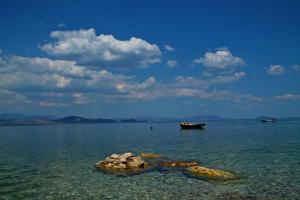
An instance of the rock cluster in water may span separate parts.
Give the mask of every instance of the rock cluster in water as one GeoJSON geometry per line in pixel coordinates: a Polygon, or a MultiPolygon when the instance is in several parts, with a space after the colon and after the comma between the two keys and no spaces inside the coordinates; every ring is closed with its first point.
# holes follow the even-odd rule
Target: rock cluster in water
{"type": "Polygon", "coordinates": [[[180,170],[185,174],[198,178],[212,179],[229,180],[240,178],[234,174],[230,172],[217,169],[212,169],[200,166],[196,162],[174,161],[169,160],[165,158],[160,154],[148,153],[142,153],[138,156],[134,156],[131,152],[122,154],[113,154],[105,159],[96,163],[95,166],[96,168],[110,173],[122,175],[128,175],[145,172],[150,169],[157,169],[162,172],[167,171],[176,171],[180,170]],[[162,169],[167,169],[169,170],[159,170],[162,169]]]}
{"type": "Polygon", "coordinates": [[[114,171],[125,171],[123,172],[130,171],[140,171],[149,167],[149,163],[148,163],[145,161],[139,156],[133,156],[133,154],[129,152],[128,153],[120,154],[113,154],[105,159],[96,163],[96,168],[105,170],[114,171]]]}

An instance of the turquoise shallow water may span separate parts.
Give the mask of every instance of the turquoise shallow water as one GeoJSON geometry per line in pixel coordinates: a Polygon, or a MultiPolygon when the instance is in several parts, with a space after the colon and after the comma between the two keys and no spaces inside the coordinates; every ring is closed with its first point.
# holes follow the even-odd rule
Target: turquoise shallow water
{"type": "Polygon", "coordinates": [[[289,120],[281,120],[272,124],[264,124],[258,121],[225,121],[207,122],[206,130],[189,130],[181,131],[176,123],[164,123],[104,124],[73,125],[37,126],[15,127],[0,127],[0,199],[300,199],[300,119],[291,119],[289,120]],[[155,171],[128,177],[117,177],[94,170],[94,163],[113,153],[127,152],[129,151],[134,153],[147,152],[160,153],[170,158],[180,160],[195,160],[204,166],[238,172],[246,178],[227,182],[206,181],[188,177],[179,173],[160,173],[155,171]],[[150,130],[150,126],[154,126],[154,130],[150,130]]]}

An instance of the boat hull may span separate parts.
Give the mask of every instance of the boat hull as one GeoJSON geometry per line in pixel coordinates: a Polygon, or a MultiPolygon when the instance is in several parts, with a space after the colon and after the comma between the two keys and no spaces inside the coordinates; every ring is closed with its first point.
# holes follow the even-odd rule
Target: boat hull
{"type": "Polygon", "coordinates": [[[262,120],[263,123],[271,123],[276,122],[276,120],[262,120]]]}

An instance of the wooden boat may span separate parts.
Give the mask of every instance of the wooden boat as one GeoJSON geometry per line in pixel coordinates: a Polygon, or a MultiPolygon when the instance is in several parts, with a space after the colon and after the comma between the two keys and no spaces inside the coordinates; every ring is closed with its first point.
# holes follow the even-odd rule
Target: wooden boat
{"type": "Polygon", "coordinates": [[[205,125],[205,123],[200,123],[194,124],[187,122],[181,122],[180,125],[181,129],[204,129],[205,125]]]}
{"type": "Polygon", "coordinates": [[[264,123],[272,123],[278,121],[274,118],[270,119],[266,119],[260,120],[264,123]]]}

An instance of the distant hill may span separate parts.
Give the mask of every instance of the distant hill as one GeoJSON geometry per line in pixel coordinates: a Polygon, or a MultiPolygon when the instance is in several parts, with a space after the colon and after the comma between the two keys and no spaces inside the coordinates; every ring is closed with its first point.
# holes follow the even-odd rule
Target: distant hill
{"type": "Polygon", "coordinates": [[[134,123],[147,122],[147,120],[143,120],[129,119],[124,119],[118,122],[123,123],[134,123]]]}
{"type": "Polygon", "coordinates": [[[68,116],[66,117],[54,120],[54,122],[59,123],[115,123],[116,121],[117,120],[109,119],[100,119],[102,118],[94,119],[88,118],[77,116],[68,116]]]}
{"type": "Polygon", "coordinates": [[[59,119],[58,118],[57,116],[47,115],[25,115],[17,113],[8,113],[4,114],[0,114],[0,120],[36,120],[40,119],[51,120],[59,119]]]}
{"type": "Polygon", "coordinates": [[[26,115],[15,113],[12,113],[8,114],[0,114],[0,126],[8,126],[29,125],[48,125],[60,123],[58,124],[78,123],[115,123],[116,121],[117,120],[109,119],[103,119],[101,118],[93,119],[77,116],[69,116],[61,118],[55,117],[57,116],[45,115],[26,115]]]}
{"type": "Polygon", "coordinates": [[[27,119],[29,120],[0,120],[0,126],[27,126],[40,125],[38,126],[43,125],[49,125],[54,124],[54,122],[50,120],[42,120],[44,119],[33,120],[27,119]]]}

